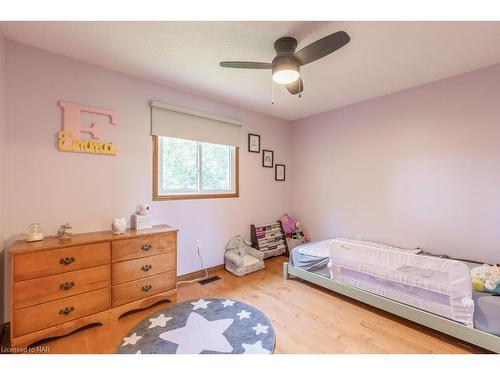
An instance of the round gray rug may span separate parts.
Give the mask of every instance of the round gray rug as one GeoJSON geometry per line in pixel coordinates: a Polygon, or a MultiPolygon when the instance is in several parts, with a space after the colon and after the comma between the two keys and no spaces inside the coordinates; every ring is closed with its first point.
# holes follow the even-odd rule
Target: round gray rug
{"type": "Polygon", "coordinates": [[[270,354],[274,351],[275,343],[275,335],[272,325],[264,314],[257,309],[249,305],[238,301],[211,298],[187,301],[159,311],[143,320],[128,333],[118,347],[115,353],[126,354],[242,354],[270,354]]]}

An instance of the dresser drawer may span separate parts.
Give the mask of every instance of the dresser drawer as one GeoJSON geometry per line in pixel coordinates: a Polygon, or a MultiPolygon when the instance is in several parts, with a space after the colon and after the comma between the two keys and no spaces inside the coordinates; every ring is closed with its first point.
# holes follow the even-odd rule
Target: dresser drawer
{"type": "Polygon", "coordinates": [[[14,280],[17,281],[31,279],[96,266],[106,264],[110,262],[110,241],[102,243],[70,247],[60,249],[36,252],[25,254],[16,255],[14,258],[14,280]]]}
{"type": "Polygon", "coordinates": [[[115,263],[112,266],[112,284],[114,285],[147,277],[156,275],[164,272],[176,270],[176,252],[169,252],[163,254],[115,263]]]}
{"type": "Polygon", "coordinates": [[[67,297],[74,295],[99,289],[110,286],[110,265],[104,265],[102,266],[94,267],[30,280],[14,282],[14,293],[13,297],[14,309],[18,309],[67,297]]]}
{"type": "Polygon", "coordinates": [[[166,291],[175,289],[176,285],[176,276],[175,272],[171,271],[150,277],[118,285],[112,287],[112,306],[115,307],[153,295],[166,291]]]}
{"type": "Polygon", "coordinates": [[[42,304],[13,311],[15,324],[13,328],[15,337],[20,336],[69,321],[108,309],[110,306],[110,301],[109,288],[102,289],[73,296],[42,304]]]}
{"type": "Polygon", "coordinates": [[[176,248],[176,232],[153,236],[146,236],[132,239],[113,241],[112,244],[112,261],[116,262],[150,256],[168,252],[173,252],[176,248]]]}

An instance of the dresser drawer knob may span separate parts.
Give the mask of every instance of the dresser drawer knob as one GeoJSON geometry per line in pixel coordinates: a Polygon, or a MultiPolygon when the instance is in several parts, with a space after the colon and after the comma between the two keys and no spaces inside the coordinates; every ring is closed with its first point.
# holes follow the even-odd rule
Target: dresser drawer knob
{"type": "Polygon", "coordinates": [[[152,246],[151,244],[146,244],[141,247],[141,248],[143,251],[147,251],[151,250],[152,246]]]}
{"type": "Polygon", "coordinates": [[[66,308],[60,310],[59,313],[61,315],[67,315],[71,313],[73,310],[74,312],[74,307],[72,306],[68,307],[64,307],[66,308]]]}
{"type": "Polygon", "coordinates": [[[141,291],[146,292],[150,291],[152,288],[152,286],[150,285],[146,285],[142,287],[141,290],[141,291]]]}
{"type": "Polygon", "coordinates": [[[76,284],[72,281],[70,282],[66,282],[62,284],[61,283],[59,289],[62,290],[68,290],[74,287],[75,285],[76,284]]]}
{"type": "Polygon", "coordinates": [[[143,265],[141,268],[142,271],[147,272],[152,268],[152,265],[148,264],[147,265],[143,265]]]}
{"type": "Polygon", "coordinates": [[[73,257],[67,257],[65,258],[61,258],[59,262],[61,264],[68,265],[74,262],[75,260],[75,258],[73,257]]]}

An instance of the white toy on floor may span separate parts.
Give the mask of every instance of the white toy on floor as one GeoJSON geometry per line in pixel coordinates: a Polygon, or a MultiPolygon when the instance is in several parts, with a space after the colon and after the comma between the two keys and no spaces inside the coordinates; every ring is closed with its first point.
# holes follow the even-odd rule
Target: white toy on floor
{"type": "Polygon", "coordinates": [[[252,247],[244,240],[242,236],[238,235],[231,239],[226,246],[225,250],[225,264],[226,270],[238,276],[242,276],[249,273],[265,268],[265,265],[263,259],[264,253],[252,247]]]}

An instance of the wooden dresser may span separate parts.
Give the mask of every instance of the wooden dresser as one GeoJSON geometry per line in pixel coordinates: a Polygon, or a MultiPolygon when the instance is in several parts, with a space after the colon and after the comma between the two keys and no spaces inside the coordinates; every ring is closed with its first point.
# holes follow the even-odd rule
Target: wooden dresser
{"type": "Polygon", "coordinates": [[[120,235],[114,235],[110,232],[99,232],[76,234],[69,239],[49,237],[40,242],[28,243],[24,241],[16,241],[9,250],[11,273],[11,347],[24,347],[44,338],[64,335],[84,326],[95,323],[105,324],[110,321],[117,319],[126,312],[147,307],[161,300],[176,301],[176,263],[177,229],[164,225],[160,225],[148,230],[136,231],[132,230],[120,235]]]}

